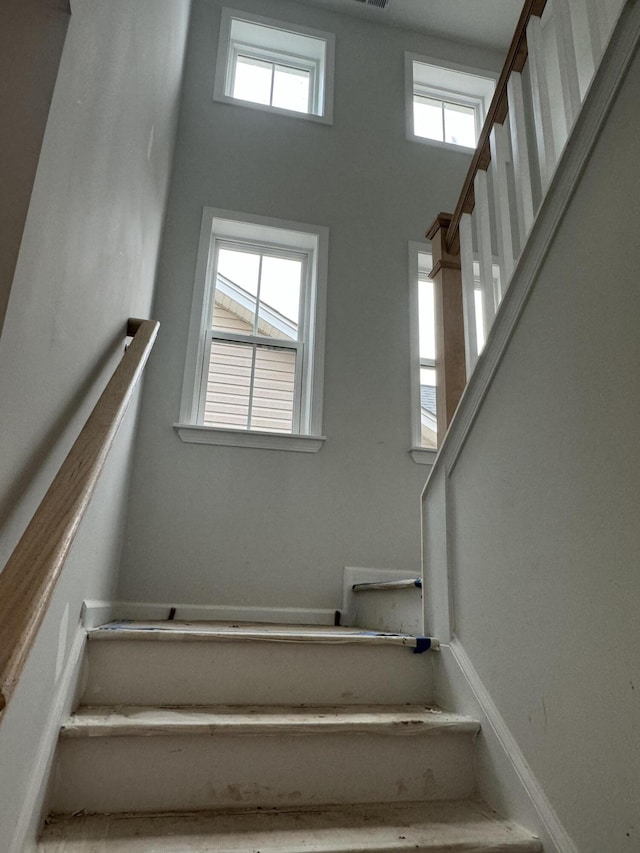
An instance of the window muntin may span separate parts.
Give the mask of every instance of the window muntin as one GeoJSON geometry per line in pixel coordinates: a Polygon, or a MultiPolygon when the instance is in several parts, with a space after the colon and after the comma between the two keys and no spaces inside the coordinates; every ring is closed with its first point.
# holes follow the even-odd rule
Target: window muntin
{"type": "Polygon", "coordinates": [[[223,9],[214,94],[216,100],[228,101],[267,110],[295,114],[330,122],[332,118],[333,35],[228,9],[223,9]]]}
{"type": "Polygon", "coordinates": [[[414,132],[418,136],[451,144],[474,148],[478,137],[477,116],[477,106],[459,103],[448,99],[440,99],[415,91],[413,101],[414,117],[414,132]]]}
{"type": "Polygon", "coordinates": [[[409,139],[475,149],[484,118],[488,110],[495,87],[495,79],[474,70],[432,62],[412,54],[406,54],[407,102],[407,132],[409,139]]]}
{"type": "Polygon", "coordinates": [[[279,64],[274,61],[237,54],[235,61],[233,80],[232,96],[239,99],[300,112],[311,112],[310,102],[312,73],[310,69],[300,68],[290,65],[279,64]]]}
{"type": "Polygon", "coordinates": [[[177,428],[181,438],[207,443],[315,451],[322,445],[300,444],[301,438],[321,436],[322,383],[328,230],[324,228],[205,208],[198,255],[180,418],[177,428]],[[275,439],[266,444],[264,437],[272,435],[275,439]]]}

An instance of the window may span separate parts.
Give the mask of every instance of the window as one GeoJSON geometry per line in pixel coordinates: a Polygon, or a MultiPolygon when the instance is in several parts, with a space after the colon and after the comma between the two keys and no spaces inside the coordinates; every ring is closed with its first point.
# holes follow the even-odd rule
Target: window
{"type": "Polygon", "coordinates": [[[332,119],[333,35],[223,8],[214,92],[215,100],[244,104],[255,108],[305,117],[330,123],[332,119]]]}
{"type": "Polygon", "coordinates": [[[407,131],[409,139],[434,142],[450,146],[460,146],[466,148],[475,148],[495,87],[495,81],[482,72],[440,65],[408,53],[406,59],[407,95],[407,131]]]}
{"type": "Polygon", "coordinates": [[[320,448],[322,362],[327,241],[327,229],[205,208],[197,266],[180,423],[176,425],[182,440],[211,443],[312,451],[320,448]]]}
{"type": "MultiPolygon", "coordinates": [[[[436,361],[434,285],[429,276],[432,268],[432,257],[429,244],[411,242],[410,247],[410,273],[412,285],[411,311],[412,385],[413,415],[412,455],[415,461],[425,463],[433,461],[431,452],[437,448],[436,361]]],[[[474,300],[476,333],[479,353],[485,345],[483,298],[478,261],[474,262],[474,300]]],[[[494,276],[499,272],[494,264],[494,276]]]]}
{"type": "Polygon", "coordinates": [[[432,266],[431,253],[419,252],[417,261],[418,343],[419,425],[417,446],[425,448],[437,448],[436,401],[436,378],[435,313],[433,281],[428,277],[432,266]]]}

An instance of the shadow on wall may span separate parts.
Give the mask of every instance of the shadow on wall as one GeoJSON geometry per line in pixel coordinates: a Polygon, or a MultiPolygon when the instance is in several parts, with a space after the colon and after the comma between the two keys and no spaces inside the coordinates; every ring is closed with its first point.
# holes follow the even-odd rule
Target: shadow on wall
{"type": "Polygon", "coordinates": [[[29,461],[20,472],[18,477],[8,487],[5,494],[0,497],[0,529],[4,529],[12,514],[19,505],[36,478],[38,473],[44,466],[51,452],[55,448],[96,383],[106,366],[122,345],[124,333],[124,328],[95,361],[82,383],[72,395],[54,420],[40,442],[33,449],[29,461]]]}

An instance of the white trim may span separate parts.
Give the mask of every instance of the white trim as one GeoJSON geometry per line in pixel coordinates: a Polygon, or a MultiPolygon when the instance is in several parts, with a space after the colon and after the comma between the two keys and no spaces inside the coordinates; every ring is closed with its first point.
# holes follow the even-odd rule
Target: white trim
{"type": "Polygon", "coordinates": [[[335,610],[326,608],[261,607],[224,605],[206,605],[175,603],[119,601],[101,601],[91,600],[84,603],[85,623],[88,629],[94,628],[112,621],[124,621],[167,620],[172,607],[176,608],[175,619],[182,621],[233,621],[320,625],[334,625],[335,610]]]}
{"type": "Polygon", "coordinates": [[[440,101],[445,100],[474,107],[476,115],[476,140],[479,135],[493,95],[497,74],[491,71],[409,52],[405,52],[405,109],[406,137],[409,141],[423,143],[472,155],[473,148],[417,135],[414,130],[413,96],[417,85],[420,89],[420,93],[440,101]],[[414,63],[433,69],[428,79],[416,79],[414,72],[414,63]]]}
{"type": "Polygon", "coordinates": [[[640,38],[640,3],[627,3],[623,11],[598,71],[592,83],[536,218],[527,243],[517,263],[511,284],[505,295],[484,348],[463,395],[423,491],[423,498],[429,488],[429,480],[442,465],[450,476],[491,385],[527,301],[534,287],[538,274],[553,241],[560,222],[572,198],[640,38]]]}
{"type": "Polygon", "coordinates": [[[183,442],[189,443],[236,447],[243,447],[259,449],[316,453],[323,447],[326,437],[301,434],[263,432],[257,431],[228,429],[199,425],[176,423],[174,428],[183,442]]]}
{"type": "Polygon", "coordinates": [[[85,600],[82,605],[81,617],[82,623],[88,632],[115,619],[116,617],[114,602],[97,600],[85,600]]]}
{"type": "Polygon", "coordinates": [[[71,645],[67,659],[54,691],[47,720],[41,732],[40,740],[31,772],[30,781],[16,824],[13,838],[8,853],[23,853],[27,850],[35,850],[38,837],[47,806],[46,795],[62,718],[68,714],[80,674],[86,640],[86,632],[83,625],[79,625],[71,645]]]}
{"type": "MultiPolygon", "coordinates": [[[[441,652],[449,649],[454,659],[485,716],[488,725],[511,765],[513,770],[536,811],[558,853],[578,853],[578,849],[562,824],[505,721],[494,702],[458,638],[454,636],[448,645],[441,644],[441,652]]],[[[482,726],[486,734],[486,725],[482,726]]]]}
{"type": "Polygon", "coordinates": [[[409,453],[413,461],[418,464],[431,466],[434,464],[437,454],[437,449],[414,446],[410,448],[409,453]]]}
{"type": "MultiPolygon", "coordinates": [[[[335,49],[335,34],[288,22],[281,21],[235,9],[222,7],[220,29],[215,71],[213,99],[220,102],[324,124],[333,124],[333,104],[335,49]],[[317,40],[324,44],[323,58],[301,56],[315,67],[312,98],[314,111],[306,112],[290,110],[237,98],[228,94],[231,78],[231,62],[234,52],[235,42],[231,42],[231,29],[233,20],[245,22],[294,36],[302,36],[317,40]]],[[[276,62],[282,49],[277,50],[261,45],[256,48],[255,55],[258,59],[270,54],[276,62]]]]}

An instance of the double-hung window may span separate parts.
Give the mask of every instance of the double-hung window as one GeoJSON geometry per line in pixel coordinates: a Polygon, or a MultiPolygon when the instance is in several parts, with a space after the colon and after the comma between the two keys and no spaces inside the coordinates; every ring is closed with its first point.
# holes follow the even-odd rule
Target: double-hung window
{"type": "Polygon", "coordinates": [[[204,214],[194,296],[179,433],[187,441],[315,451],[321,445],[302,439],[311,436],[320,439],[322,360],[327,232],[322,228],[206,209],[204,214]]]}
{"type": "Polygon", "coordinates": [[[410,140],[435,142],[446,145],[474,149],[495,88],[495,80],[482,72],[439,64],[411,54],[406,54],[407,116],[407,133],[410,140]]]}
{"type": "Polygon", "coordinates": [[[238,103],[270,111],[303,115],[309,118],[330,123],[332,118],[333,53],[334,38],[331,34],[224,8],[222,14],[214,93],[215,100],[238,103]]]}

